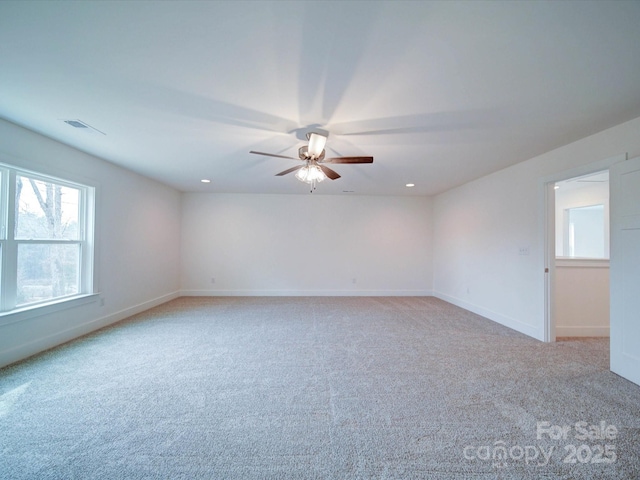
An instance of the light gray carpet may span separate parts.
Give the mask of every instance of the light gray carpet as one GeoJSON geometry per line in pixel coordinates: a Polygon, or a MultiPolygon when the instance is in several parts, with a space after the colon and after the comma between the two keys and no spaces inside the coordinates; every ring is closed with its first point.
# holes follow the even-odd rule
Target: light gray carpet
{"type": "Polygon", "coordinates": [[[7,479],[359,479],[377,478],[490,479],[497,478],[640,479],[640,388],[608,371],[608,339],[583,339],[544,344],[434,298],[281,298],[255,298],[181,298],[96,333],[0,371],[0,478],[7,479]],[[577,439],[576,423],[613,425],[618,433],[607,439],[577,439]],[[570,427],[566,439],[537,438],[537,422],[570,427]],[[540,449],[552,453],[546,465],[540,449]]]}

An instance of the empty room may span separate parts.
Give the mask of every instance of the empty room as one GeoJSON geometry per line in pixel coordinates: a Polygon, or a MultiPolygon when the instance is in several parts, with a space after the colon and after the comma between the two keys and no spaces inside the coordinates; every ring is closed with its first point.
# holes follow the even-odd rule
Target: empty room
{"type": "Polygon", "coordinates": [[[640,1],[74,1],[0,1],[0,479],[640,479],[640,129],[640,1]]]}

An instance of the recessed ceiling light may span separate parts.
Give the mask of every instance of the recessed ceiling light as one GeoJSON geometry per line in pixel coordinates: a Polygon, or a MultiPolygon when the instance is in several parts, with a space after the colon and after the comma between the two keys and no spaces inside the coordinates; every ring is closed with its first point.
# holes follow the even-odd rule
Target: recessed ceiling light
{"type": "Polygon", "coordinates": [[[204,183],[209,183],[212,181],[209,179],[201,179],[201,182],[204,183]]]}
{"type": "Polygon", "coordinates": [[[416,185],[412,183],[408,183],[407,185],[406,183],[406,187],[413,187],[416,185]]]}

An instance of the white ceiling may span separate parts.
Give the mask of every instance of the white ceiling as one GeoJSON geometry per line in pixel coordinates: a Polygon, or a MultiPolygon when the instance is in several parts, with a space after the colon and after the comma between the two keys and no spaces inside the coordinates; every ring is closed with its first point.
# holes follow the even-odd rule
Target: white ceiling
{"type": "Polygon", "coordinates": [[[308,187],[290,176],[274,177],[275,173],[295,165],[294,161],[248,154],[250,149],[294,156],[308,129],[317,126],[330,132],[327,148],[330,155],[373,155],[372,165],[335,165],[342,178],[318,185],[318,194],[433,195],[620,123],[640,116],[640,1],[385,2],[155,1],[5,1],[0,2],[0,117],[1,117],[185,191],[276,193],[308,193],[308,187]],[[88,134],[64,124],[62,119],[78,119],[107,134],[88,134]],[[200,178],[211,178],[211,184],[200,184],[200,178]]]}

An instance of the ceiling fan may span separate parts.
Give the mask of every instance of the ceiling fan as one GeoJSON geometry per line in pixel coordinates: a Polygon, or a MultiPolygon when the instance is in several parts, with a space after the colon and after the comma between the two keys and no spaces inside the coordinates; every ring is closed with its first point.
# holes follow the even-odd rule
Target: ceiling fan
{"type": "MultiPolygon", "coordinates": [[[[299,159],[303,162],[302,164],[288,169],[276,174],[276,176],[283,176],[297,171],[296,178],[301,181],[307,183],[311,186],[311,192],[316,189],[316,184],[328,178],[335,180],[341,177],[339,174],[324,164],[328,163],[337,164],[356,164],[373,163],[373,157],[369,156],[339,157],[325,158],[325,152],[324,148],[327,140],[327,136],[319,133],[311,132],[306,134],[309,141],[308,146],[303,146],[298,149],[299,159]]],[[[298,160],[297,158],[287,156],[254,151],[250,151],[249,153],[287,159],[298,160]]]]}

